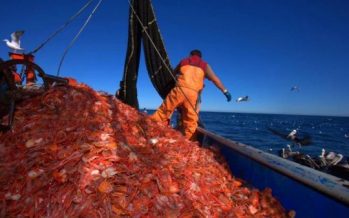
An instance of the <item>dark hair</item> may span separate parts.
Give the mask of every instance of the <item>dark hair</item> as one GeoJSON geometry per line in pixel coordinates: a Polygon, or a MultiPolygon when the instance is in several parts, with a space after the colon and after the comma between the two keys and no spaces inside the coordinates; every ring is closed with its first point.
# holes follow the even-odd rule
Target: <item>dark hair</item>
{"type": "Polygon", "coordinates": [[[202,54],[200,50],[196,49],[194,51],[193,49],[190,53],[191,56],[198,55],[196,56],[202,57],[202,54]]]}

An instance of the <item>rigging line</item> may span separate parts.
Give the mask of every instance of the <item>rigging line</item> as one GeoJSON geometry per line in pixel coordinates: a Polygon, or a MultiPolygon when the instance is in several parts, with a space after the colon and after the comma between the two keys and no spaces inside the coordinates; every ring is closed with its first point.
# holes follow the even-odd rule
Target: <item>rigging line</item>
{"type": "MultiPolygon", "coordinates": [[[[164,59],[161,55],[155,44],[152,39],[139,17],[136,12],[130,1],[131,0],[128,0],[130,6],[137,19],[141,26],[142,26],[143,30],[147,36],[150,41],[156,52],[159,56],[164,65],[168,72],[176,83],[177,83],[177,81],[176,77],[172,74],[171,70],[167,64],[166,63],[164,59]]],[[[202,123],[200,119],[200,117],[195,108],[189,100],[189,99],[185,93],[184,92],[182,88],[183,87],[178,86],[178,87],[188,102],[189,104],[192,108],[198,117],[199,121],[199,123],[202,123]]]]}
{"type": "Polygon", "coordinates": [[[72,16],[61,26],[54,32],[41,44],[35,49],[28,54],[33,54],[40,50],[43,47],[53,38],[64,29],[76,18],[93,2],[93,0],[89,0],[77,13],[72,16]]]}
{"type": "Polygon", "coordinates": [[[57,76],[59,76],[60,70],[66,55],[71,47],[72,47],[78,38],[89,22],[96,11],[103,0],[99,0],[99,1],[88,17],[83,25],[67,47],[66,48],[64,52],[60,61],[59,66],[57,72],[57,76]]]}

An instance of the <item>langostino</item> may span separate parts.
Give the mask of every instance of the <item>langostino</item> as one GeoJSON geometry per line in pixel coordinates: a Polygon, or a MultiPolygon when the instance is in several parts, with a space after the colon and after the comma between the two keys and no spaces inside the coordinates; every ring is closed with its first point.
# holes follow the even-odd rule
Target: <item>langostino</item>
{"type": "Polygon", "coordinates": [[[13,130],[5,133],[0,133],[0,196],[2,200],[1,215],[5,217],[25,216],[36,217],[117,217],[123,216],[140,217],[291,217],[272,195],[270,188],[263,191],[246,187],[243,181],[234,177],[217,149],[202,148],[198,143],[190,142],[178,132],[166,125],[153,122],[148,116],[124,104],[112,96],[97,92],[82,83],[72,86],[57,86],[44,93],[21,102],[17,107],[13,130]]]}

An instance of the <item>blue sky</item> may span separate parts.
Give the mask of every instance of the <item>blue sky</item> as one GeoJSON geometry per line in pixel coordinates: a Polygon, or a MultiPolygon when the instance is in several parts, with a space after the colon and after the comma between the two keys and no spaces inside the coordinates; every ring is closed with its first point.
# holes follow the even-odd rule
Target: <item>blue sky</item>
{"type": "MultiPolygon", "coordinates": [[[[224,95],[207,80],[203,95],[202,110],[215,111],[294,114],[329,115],[349,116],[349,0],[292,0],[287,1],[271,0],[266,1],[256,0],[153,0],[153,4],[161,31],[172,65],[176,65],[192,49],[197,48],[202,50],[204,59],[209,63],[231,93],[234,99],[248,94],[252,101],[242,103],[226,102],[224,95]],[[294,85],[300,86],[300,92],[291,92],[290,88],[294,85]]],[[[98,90],[114,93],[117,89],[122,76],[127,44],[128,18],[128,0],[104,0],[92,20],[68,54],[61,70],[61,75],[74,77],[98,90]]],[[[83,5],[88,0],[54,0],[50,1],[38,0],[16,0],[8,1],[0,0],[2,6],[0,10],[1,22],[0,35],[1,39],[9,38],[10,33],[20,28],[26,31],[22,39],[22,46],[28,51],[34,49],[83,5]],[[16,8],[16,13],[8,8],[16,8]]],[[[36,62],[48,73],[55,74],[63,52],[88,15],[86,11],[82,16],[36,54],[36,62]]],[[[147,75],[143,57],[142,56],[138,84],[140,107],[155,108],[160,105],[161,99],[153,88],[147,75]]],[[[0,57],[6,60],[8,50],[3,41],[0,47],[0,57]]]]}

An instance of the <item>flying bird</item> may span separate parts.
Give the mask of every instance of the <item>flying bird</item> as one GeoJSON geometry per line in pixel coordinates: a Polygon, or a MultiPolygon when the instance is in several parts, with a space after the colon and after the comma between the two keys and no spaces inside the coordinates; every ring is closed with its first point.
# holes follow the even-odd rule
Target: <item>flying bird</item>
{"type": "Polygon", "coordinates": [[[7,46],[12,49],[16,52],[18,50],[23,50],[25,49],[21,48],[20,43],[21,45],[20,39],[21,37],[24,33],[24,31],[17,31],[11,34],[11,41],[10,41],[7,39],[2,40],[5,41],[7,46]]]}
{"type": "Polygon", "coordinates": [[[238,102],[248,101],[249,97],[247,96],[242,96],[244,97],[240,97],[235,101],[238,102]]]}
{"type": "Polygon", "coordinates": [[[297,86],[293,86],[293,88],[292,86],[290,90],[293,91],[298,91],[296,92],[300,91],[299,87],[297,86]]]}

